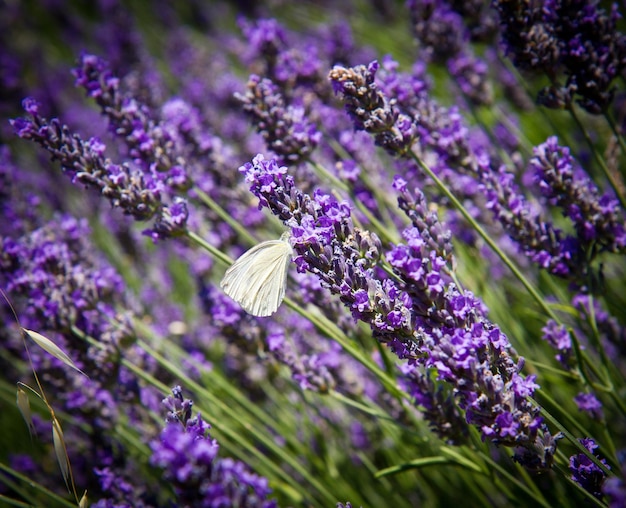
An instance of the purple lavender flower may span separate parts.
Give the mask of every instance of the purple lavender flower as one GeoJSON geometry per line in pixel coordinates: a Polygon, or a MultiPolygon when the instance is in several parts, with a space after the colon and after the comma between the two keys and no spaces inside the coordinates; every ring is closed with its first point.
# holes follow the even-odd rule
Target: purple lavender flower
{"type": "Polygon", "coordinates": [[[156,499],[150,499],[157,496],[147,494],[142,486],[132,484],[124,476],[119,474],[111,467],[95,468],[93,472],[97,475],[103,495],[92,506],[95,508],[123,508],[129,506],[143,508],[147,508],[157,501],[156,499]]]}
{"type": "Polygon", "coordinates": [[[617,200],[607,194],[600,196],[597,188],[589,178],[575,169],[569,148],[559,146],[557,138],[553,136],[534,149],[534,156],[530,162],[530,167],[534,172],[535,182],[549,202],[560,207],[564,215],[570,219],[574,226],[582,249],[592,251],[596,250],[614,252],[623,252],[626,248],[626,231],[624,218],[617,200]]]}
{"type": "Polygon", "coordinates": [[[445,230],[443,226],[439,221],[436,213],[428,210],[425,196],[419,189],[415,188],[412,194],[409,190],[407,182],[399,176],[395,176],[393,184],[393,188],[398,192],[398,206],[407,216],[419,234],[422,241],[424,241],[427,249],[435,252],[440,258],[445,259],[453,268],[454,264],[454,259],[452,253],[453,247],[451,241],[451,230],[445,230]]]}
{"type": "MultiPolygon", "coordinates": [[[[287,34],[285,29],[276,19],[258,19],[254,23],[242,18],[239,21],[239,25],[244,35],[247,39],[249,55],[244,60],[251,61],[261,55],[270,68],[276,64],[276,58],[280,51],[284,49],[287,43],[287,34]]],[[[265,74],[272,75],[271,71],[268,69],[265,74]]]]}
{"type": "Polygon", "coordinates": [[[511,446],[532,446],[542,425],[537,410],[526,399],[538,387],[534,382],[534,375],[524,379],[518,373],[524,361],[516,364],[511,355],[511,347],[503,333],[484,317],[485,311],[481,303],[468,292],[461,294],[452,283],[446,282],[444,274],[439,271],[446,263],[432,253],[428,256],[424,250],[424,244],[415,230],[407,230],[404,235],[408,246],[398,245],[387,256],[395,271],[404,281],[404,289],[411,299],[415,325],[424,343],[423,350],[428,351],[425,365],[436,369],[440,378],[456,387],[456,395],[461,409],[465,410],[467,421],[480,428],[484,436],[495,442],[511,446]]]}
{"type": "Polygon", "coordinates": [[[617,454],[620,467],[620,477],[610,477],[602,484],[602,493],[606,496],[609,508],[619,508],[626,505],[626,450],[620,450],[617,454]]]}
{"type": "Polygon", "coordinates": [[[411,17],[414,32],[420,43],[431,56],[436,61],[443,62],[459,53],[464,43],[463,38],[464,27],[461,16],[452,10],[446,2],[435,2],[431,0],[409,0],[407,4],[411,17]]]}
{"type": "Polygon", "coordinates": [[[149,170],[164,174],[179,166],[184,166],[185,162],[177,151],[176,140],[171,137],[169,132],[153,119],[148,108],[133,97],[123,94],[120,90],[120,79],[114,75],[108,63],[95,55],[83,54],[73,72],[76,77],[76,85],[84,88],[88,96],[94,99],[110,122],[109,127],[111,132],[125,141],[129,149],[129,154],[135,164],[145,172],[149,170]]]}
{"type": "MultiPolygon", "coordinates": [[[[106,495],[142,506],[142,486],[133,486],[131,496],[127,495],[127,480],[135,474],[133,461],[126,462],[119,452],[120,446],[112,431],[119,424],[121,413],[132,423],[144,418],[143,411],[150,407],[145,398],[139,406],[140,389],[136,377],[119,364],[123,354],[149,372],[153,370],[143,351],[133,345],[135,337],[130,317],[134,304],[129,300],[121,277],[97,252],[90,240],[90,232],[85,219],[78,220],[68,215],[59,213],[47,220],[38,203],[29,197],[27,184],[3,187],[7,200],[2,202],[2,210],[15,220],[3,224],[0,240],[0,286],[9,294],[22,326],[39,331],[60,346],[89,377],[78,374],[38,347],[30,346],[28,357],[44,385],[49,402],[59,412],[72,415],[72,425],[64,425],[67,450],[71,460],[75,482],[93,493],[101,493],[106,482],[102,479],[98,488],[94,476],[116,464],[114,474],[117,494],[107,491],[106,495]],[[89,344],[83,333],[95,342],[89,344]]],[[[21,341],[14,343],[9,337],[20,336],[6,326],[2,367],[10,378],[17,379],[24,373],[13,373],[16,357],[22,364],[26,354],[21,341]]],[[[37,474],[41,479],[54,478],[46,465],[56,463],[53,455],[42,455],[46,459],[37,463],[37,474]]],[[[50,453],[53,448],[48,421],[39,434],[50,453]]],[[[1,164],[0,175],[9,174],[17,168],[1,164]]],[[[11,323],[13,319],[4,314],[4,323],[11,323]]],[[[18,178],[11,181],[15,184],[21,182],[18,178]]]]}
{"type": "Polygon", "coordinates": [[[580,393],[574,397],[574,400],[577,405],[579,410],[586,412],[594,419],[600,421],[603,419],[602,405],[600,401],[596,398],[594,394],[590,393],[580,393]]]}
{"type": "Polygon", "coordinates": [[[535,440],[533,447],[517,447],[513,459],[524,466],[528,470],[540,473],[545,471],[552,463],[557,450],[558,441],[563,438],[563,434],[559,432],[555,435],[551,434],[549,430],[544,427],[543,431],[535,440]]]}
{"type": "Polygon", "coordinates": [[[346,20],[341,18],[321,25],[316,27],[314,36],[315,40],[315,45],[322,48],[320,54],[330,66],[339,64],[342,65],[351,65],[356,62],[365,61],[371,61],[375,52],[370,48],[355,42],[350,25],[346,20]]]}
{"type": "Polygon", "coordinates": [[[182,389],[180,386],[176,386],[171,390],[173,395],[169,395],[164,399],[162,401],[162,405],[166,407],[168,410],[166,417],[166,423],[181,423],[185,427],[192,418],[193,401],[190,399],[183,399],[182,389]]]}
{"type": "MultiPolygon", "coordinates": [[[[489,31],[488,25],[484,25],[478,20],[482,17],[478,6],[466,6],[462,4],[452,5],[447,2],[427,0],[411,0],[407,2],[415,35],[424,50],[424,60],[432,60],[446,64],[451,76],[457,84],[466,98],[475,105],[490,105],[493,98],[491,87],[487,80],[487,67],[485,62],[472,54],[466,42],[473,34],[478,34],[476,27],[481,25],[483,38],[489,31]],[[465,27],[462,15],[473,15],[474,31],[465,27]]],[[[493,31],[493,20],[491,26],[493,31]]]]}
{"type": "MultiPolygon", "coordinates": [[[[581,454],[576,454],[570,457],[569,468],[572,475],[572,480],[598,499],[602,498],[602,486],[607,474],[594,463],[585,455],[581,454]]],[[[596,452],[599,447],[591,438],[582,438],[578,440],[585,446],[586,449],[597,457],[598,455],[596,452]]],[[[606,463],[605,459],[600,459],[601,463],[608,467],[606,463]]]]}
{"type": "Polygon", "coordinates": [[[558,352],[555,357],[565,368],[569,369],[573,368],[574,352],[572,346],[572,341],[566,326],[557,324],[554,320],[549,320],[546,325],[542,330],[543,333],[542,338],[545,340],[558,352]]]}
{"type": "Polygon", "coordinates": [[[460,407],[465,411],[467,420],[478,427],[485,437],[499,444],[520,447],[527,455],[518,454],[518,459],[538,469],[550,467],[555,449],[555,438],[548,433],[535,407],[527,399],[537,387],[532,376],[524,378],[518,374],[524,362],[515,363],[512,349],[505,335],[485,318],[486,308],[470,293],[461,294],[443,271],[446,261],[428,250],[417,229],[412,227],[403,233],[408,244],[395,246],[386,256],[398,279],[384,278],[375,269],[382,255],[382,245],[374,235],[353,227],[348,206],[318,191],[313,198],[299,191],[285,167],[279,167],[274,160],[267,161],[260,156],[240,168],[262,206],[268,207],[290,227],[297,266],[318,276],[326,288],[339,296],[355,318],[369,324],[375,338],[387,344],[397,356],[437,370],[439,377],[454,386],[460,407]],[[541,441],[542,456],[533,455],[536,441],[541,441]]]}
{"type": "Polygon", "coordinates": [[[500,15],[501,31],[507,54],[511,56],[514,64],[523,69],[541,70],[550,78],[552,84],[540,92],[538,101],[546,106],[562,108],[570,106],[574,96],[579,96],[577,100],[584,109],[593,114],[599,114],[605,111],[613,99],[612,81],[619,75],[626,64],[626,37],[617,31],[616,26],[619,16],[615,4],[608,16],[595,0],[550,0],[539,6],[527,1],[502,1],[494,0],[492,4],[500,15]],[[567,77],[563,85],[559,84],[558,75],[562,69],[567,77]]]}
{"type": "Polygon", "coordinates": [[[11,121],[16,133],[22,138],[34,141],[50,152],[53,160],[59,160],[63,169],[72,179],[73,183],[95,188],[115,206],[122,208],[125,214],[131,215],[138,220],[145,220],[156,216],[155,227],[151,234],[157,237],[164,237],[182,233],[185,228],[187,216],[186,203],[179,199],[170,210],[162,201],[162,195],[166,189],[166,176],[159,173],[147,173],[126,163],[116,164],[104,156],[106,147],[102,141],[96,138],[85,141],[57,119],[49,120],[39,114],[39,106],[33,99],[26,99],[23,104],[30,118],[19,118],[11,121]]]}
{"type": "Polygon", "coordinates": [[[101,342],[101,347],[90,347],[78,340],[75,346],[81,357],[75,359],[80,362],[90,361],[90,376],[97,377],[97,371],[107,379],[111,363],[118,355],[120,343],[127,343],[133,333],[127,318],[118,313],[117,306],[127,307],[123,297],[124,291],[121,278],[111,267],[95,259],[87,239],[88,233],[87,222],[64,216],[20,237],[1,236],[0,275],[5,290],[24,303],[23,326],[37,330],[51,330],[70,335],[71,326],[77,326],[101,342]],[[110,320],[118,321],[116,326],[110,320]]]}
{"type": "MultiPolygon", "coordinates": [[[[361,66],[351,69],[334,69],[330,75],[335,87],[344,90],[348,82],[347,93],[342,92],[346,107],[357,129],[363,129],[373,134],[377,144],[383,144],[390,153],[400,157],[413,147],[413,143],[389,142],[391,133],[397,129],[394,119],[400,115],[399,108],[406,112],[405,116],[415,134],[415,148],[423,151],[426,157],[432,149],[439,158],[434,171],[454,188],[461,187],[461,195],[474,196],[481,189],[487,198],[486,208],[491,210],[510,236],[519,244],[522,251],[541,267],[556,275],[573,279],[587,268],[579,240],[573,237],[566,237],[549,222],[542,220],[537,211],[530,206],[514,182],[515,176],[502,166],[498,169],[487,148],[473,142],[457,108],[442,108],[422,94],[416,95],[403,95],[402,100],[390,99],[386,93],[386,83],[392,84],[396,81],[387,77],[378,89],[373,81],[378,66],[371,64],[369,68],[361,66]],[[369,95],[365,92],[366,86],[357,94],[355,86],[360,83],[368,83],[369,95]],[[382,124],[378,129],[371,127],[382,124]],[[466,179],[459,178],[460,172],[466,179]]],[[[387,65],[386,71],[393,75],[393,67],[387,65]]]]}
{"type": "Polygon", "coordinates": [[[481,0],[452,0],[450,3],[451,8],[462,16],[465,26],[465,30],[471,42],[487,42],[492,41],[498,32],[498,22],[496,14],[481,0]]]}
{"type": "MultiPolygon", "coordinates": [[[[9,147],[4,145],[0,145],[0,216],[4,218],[0,223],[0,236],[19,236],[37,227],[41,220],[37,213],[41,200],[39,193],[32,191],[28,177],[22,169],[17,166],[12,157],[9,147]]],[[[50,183],[44,176],[36,180],[36,184],[41,184],[44,188],[50,183]]],[[[38,192],[41,188],[37,187],[38,192]]]]}
{"type": "Polygon", "coordinates": [[[447,61],[448,70],[463,94],[472,104],[488,106],[493,103],[493,89],[487,78],[488,67],[486,61],[464,52],[460,52],[447,61]]]}
{"type": "Polygon", "coordinates": [[[324,71],[330,64],[321,59],[331,55],[322,55],[318,50],[320,43],[319,37],[297,38],[290,33],[274,19],[259,19],[252,22],[240,19],[239,24],[248,40],[248,44],[243,59],[249,66],[253,68],[255,73],[266,77],[279,86],[284,93],[292,93],[299,87],[321,91],[327,87],[324,78],[324,71]]]}
{"type": "Polygon", "coordinates": [[[460,1],[456,0],[446,1],[420,0],[408,0],[407,5],[413,26],[413,30],[420,43],[426,51],[433,54],[436,61],[442,62],[455,55],[466,46],[467,40],[474,41],[489,41],[497,31],[497,22],[492,13],[480,0],[460,1]]]}
{"type": "MultiPolygon", "coordinates": [[[[299,271],[309,271],[320,277],[323,286],[340,295],[342,301],[351,311],[354,317],[369,322],[376,322],[378,332],[393,339],[403,350],[412,343],[413,333],[406,325],[405,319],[400,319],[399,324],[386,332],[386,317],[397,306],[398,312],[403,306],[391,280],[379,281],[373,277],[374,267],[381,254],[379,240],[374,234],[354,228],[347,203],[339,203],[329,196],[317,191],[313,199],[296,188],[292,177],[286,174],[287,169],[278,165],[275,160],[266,160],[259,154],[251,163],[247,163],[240,168],[255,195],[260,198],[260,204],[269,208],[291,227],[292,239],[296,256],[294,260],[299,271]],[[401,336],[405,336],[406,346],[399,340],[401,336]],[[340,258],[336,252],[344,252],[340,258]]],[[[407,349],[401,357],[409,353],[407,349]]]]}
{"type": "MultiPolygon", "coordinates": [[[[298,355],[293,346],[285,340],[284,331],[280,330],[269,334],[267,339],[268,347],[278,361],[290,368],[293,378],[298,384],[302,390],[312,390],[321,393],[326,393],[336,387],[336,382],[331,371],[327,358],[320,354],[310,354],[298,355]]],[[[331,355],[337,357],[340,355],[331,355]]]]}
{"type": "Polygon", "coordinates": [[[159,439],[153,440],[150,444],[152,451],[151,464],[164,470],[164,477],[174,488],[177,503],[187,506],[219,507],[226,506],[256,506],[268,508],[276,506],[276,501],[267,498],[271,493],[267,480],[252,473],[243,463],[227,458],[218,458],[219,444],[207,434],[210,426],[202,420],[201,415],[191,416],[192,402],[184,399],[178,386],[163,402],[169,409],[167,423],[159,439]]]}
{"type": "Polygon", "coordinates": [[[534,262],[540,267],[557,276],[575,279],[581,269],[586,269],[586,264],[581,262],[579,244],[575,238],[568,237],[564,238],[562,232],[549,222],[542,220],[537,210],[530,205],[515,183],[513,174],[509,172],[503,167],[497,172],[486,171],[481,174],[485,193],[488,200],[486,206],[491,210],[510,236],[517,242],[521,250],[534,262]]]}
{"type": "Polygon", "coordinates": [[[445,383],[437,380],[433,370],[429,371],[413,363],[405,363],[400,368],[403,374],[399,381],[399,385],[411,396],[415,404],[420,410],[432,431],[448,443],[457,445],[467,442],[469,430],[465,416],[456,401],[451,387],[445,383]]]}
{"type": "Polygon", "coordinates": [[[598,0],[547,0],[544,9],[544,20],[553,24],[555,32],[560,42],[560,63],[564,66],[567,77],[565,87],[573,90],[580,97],[577,102],[586,110],[594,115],[604,112],[613,99],[614,88],[611,83],[619,76],[626,65],[626,36],[617,31],[617,23],[620,16],[616,4],[612,4],[609,15],[599,5],[598,0]]]}
{"type": "Polygon", "coordinates": [[[588,277],[593,274],[592,263],[597,255],[604,251],[623,252],[626,239],[626,231],[617,200],[608,195],[600,197],[597,189],[588,178],[575,172],[568,149],[558,146],[556,138],[552,137],[535,149],[535,154],[530,163],[537,183],[550,204],[558,205],[574,225],[576,235],[566,235],[550,223],[541,219],[538,212],[532,208],[514,182],[514,175],[502,167],[497,173],[484,168],[479,175],[488,199],[487,207],[492,210],[509,235],[518,242],[523,252],[542,268],[546,269],[553,274],[570,280],[589,291],[594,291],[593,280],[588,277]]]}
{"type": "MultiPolygon", "coordinates": [[[[394,110],[412,120],[416,136],[411,150],[428,162],[435,174],[449,185],[457,195],[473,201],[479,192],[479,186],[476,181],[478,175],[499,165],[492,155],[488,144],[465,124],[458,107],[443,107],[429,96],[429,84],[423,75],[423,68],[416,65],[411,73],[407,75],[397,71],[397,63],[389,59],[384,59],[382,68],[376,75],[377,94],[380,101],[394,105],[394,110]]],[[[412,160],[401,176],[410,182],[415,179],[419,182],[426,180],[417,171],[412,160]]],[[[350,100],[365,118],[369,104],[359,104],[359,97],[350,100]]],[[[363,121],[358,121],[353,120],[358,130],[363,121]]],[[[362,72],[362,66],[351,70],[356,73],[362,72]]],[[[392,155],[403,155],[404,153],[391,151],[392,155]]]]}
{"type": "Polygon", "coordinates": [[[377,62],[373,61],[367,67],[362,65],[352,68],[347,68],[336,66],[330,71],[329,76],[336,94],[340,94],[345,104],[345,109],[352,119],[357,130],[365,130],[374,136],[376,144],[386,149],[389,153],[402,155],[408,152],[417,137],[417,132],[412,119],[398,110],[392,102],[388,101],[378,88],[375,82],[376,73],[379,67],[377,62]]]}
{"type": "Polygon", "coordinates": [[[542,14],[542,7],[526,0],[504,1],[492,0],[492,7],[498,12],[501,28],[501,37],[504,44],[506,54],[511,58],[515,66],[524,69],[544,70],[548,72],[553,69],[559,55],[559,44],[553,32],[554,28],[551,24],[543,23],[542,14]]]}
{"type": "Polygon", "coordinates": [[[309,158],[321,139],[321,134],[313,124],[307,119],[303,105],[299,104],[286,105],[283,97],[278,88],[269,80],[253,75],[248,82],[246,95],[236,95],[243,104],[243,108],[251,118],[270,149],[286,162],[296,164],[309,158]]]}

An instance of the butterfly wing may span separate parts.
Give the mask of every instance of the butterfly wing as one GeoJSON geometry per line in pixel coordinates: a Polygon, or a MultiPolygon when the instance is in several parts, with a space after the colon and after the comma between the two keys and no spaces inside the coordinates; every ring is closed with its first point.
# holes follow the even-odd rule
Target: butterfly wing
{"type": "Polygon", "coordinates": [[[240,256],[226,272],[221,282],[221,286],[225,293],[240,304],[245,311],[256,316],[269,316],[277,310],[284,297],[287,273],[293,251],[289,243],[283,240],[270,240],[257,245],[240,256]]]}

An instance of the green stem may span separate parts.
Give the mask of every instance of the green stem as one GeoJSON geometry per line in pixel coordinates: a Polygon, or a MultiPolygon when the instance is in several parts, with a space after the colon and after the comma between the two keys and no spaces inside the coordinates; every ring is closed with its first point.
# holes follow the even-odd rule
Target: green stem
{"type": "Polygon", "coordinates": [[[247,241],[251,245],[258,243],[258,240],[253,237],[246,228],[245,228],[238,222],[216,202],[207,194],[197,187],[194,187],[193,191],[194,191],[205,205],[214,212],[221,219],[231,227],[239,236],[247,241]]]}
{"type": "Polygon", "coordinates": [[[224,264],[229,265],[233,263],[233,260],[227,255],[206,241],[201,237],[192,231],[188,230],[186,233],[187,237],[209,252],[210,254],[224,264]]]}
{"type": "MultiPolygon", "coordinates": [[[[0,471],[7,473],[11,477],[16,478],[34,490],[44,494],[49,497],[48,503],[52,501],[56,502],[60,506],[71,508],[75,508],[76,504],[66,500],[42,485],[34,481],[32,477],[27,476],[15,470],[2,462],[0,462],[0,471]]],[[[21,491],[24,498],[27,499],[31,499],[30,495],[14,483],[17,491],[21,491]]],[[[35,504],[31,504],[30,506],[35,506],[35,504]]]]}
{"type": "MultiPolygon", "coordinates": [[[[510,482],[516,486],[539,504],[545,508],[552,508],[552,505],[550,505],[541,493],[525,474],[521,475],[527,478],[528,484],[521,482],[517,477],[510,473],[499,464],[487,455],[484,455],[483,458],[491,467],[510,482]]],[[[520,472],[523,468],[519,468],[520,472]]]]}
{"type": "Polygon", "coordinates": [[[570,105],[568,110],[584,137],[594,158],[609,182],[623,209],[626,208],[626,199],[620,191],[620,187],[619,184],[612,173],[606,165],[602,157],[598,153],[592,140],[588,132],[583,125],[575,111],[573,105],[570,105]]]}
{"type": "Polygon", "coordinates": [[[376,418],[381,419],[388,420],[392,422],[397,423],[395,418],[387,413],[383,412],[380,408],[375,407],[371,407],[365,404],[354,400],[334,390],[329,391],[329,395],[343,404],[353,407],[359,410],[376,418]]]}

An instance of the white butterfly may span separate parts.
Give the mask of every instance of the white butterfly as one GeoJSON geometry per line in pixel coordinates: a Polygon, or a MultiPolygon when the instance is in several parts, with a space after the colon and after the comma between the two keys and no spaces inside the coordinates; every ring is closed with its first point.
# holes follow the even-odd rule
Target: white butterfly
{"type": "Polygon", "coordinates": [[[284,297],[289,264],[293,255],[293,250],[289,242],[290,233],[286,232],[277,240],[265,241],[255,246],[240,256],[226,272],[220,284],[221,287],[227,295],[240,304],[245,311],[255,316],[269,316],[277,310],[284,297]]]}

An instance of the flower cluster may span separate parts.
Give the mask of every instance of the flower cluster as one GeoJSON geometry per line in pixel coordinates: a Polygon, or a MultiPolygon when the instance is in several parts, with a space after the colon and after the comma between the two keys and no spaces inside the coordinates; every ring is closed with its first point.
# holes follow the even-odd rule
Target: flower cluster
{"type": "Polygon", "coordinates": [[[308,158],[320,141],[321,133],[307,119],[303,105],[285,105],[284,100],[277,86],[267,79],[261,79],[254,75],[249,78],[246,95],[239,96],[245,111],[249,114],[268,147],[272,150],[287,163],[296,164],[308,158]]]}
{"type": "MultiPolygon", "coordinates": [[[[137,402],[142,396],[147,409],[150,391],[139,387],[135,376],[122,365],[123,358],[131,357],[149,373],[152,369],[144,355],[134,343],[136,339],[131,313],[135,307],[122,277],[100,254],[90,240],[91,231],[86,220],[59,213],[46,221],[41,203],[33,199],[28,182],[23,181],[21,186],[5,186],[2,212],[14,220],[1,225],[0,285],[15,308],[19,309],[19,325],[42,334],[61,348],[84,373],[78,373],[31,342],[27,342],[28,352],[15,330],[10,329],[11,317],[4,311],[2,370],[9,376],[19,380],[24,374],[15,367],[28,361],[44,384],[48,400],[60,414],[71,414],[75,426],[65,427],[65,446],[74,469],[74,480],[86,486],[97,496],[111,477],[119,487],[121,499],[140,499],[140,489],[131,489],[125,480],[135,473],[135,465],[124,461],[119,451],[119,441],[110,432],[119,425],[121,417],[139,420],[143,409],[138,409],[137,402]],[[100,488],[95,481],[94,474],[100,478],[100,488]],[[117,463],[115,473],[108,468],[117,463]]],[[[33,476],[51,479],[44,482],[49,488],[54,488],[55,477],[47,467],[57,462],[53,456],[45,456],[30,466],[33,476]]],[[[0,175],[10,176],[13,183],[21,181],[19,174],[8,158],[8,150],[0,150],[7,157],[0,165],[0,175]]],[[[43,442],[53,444],[48,423],[37,417],[34,424],[43,442]]]]}
{"type": "Polygon", "coordinates": [[[465,43],[466,39],[477,40],[492,38],[496,31],[495,20],[492,12],[482,8],[476,3],[467,3],[459,4],[455,2],[424,0],[409,0],[408,6],[415,36],[429,57],[435,61],[445,63],[451,76],[467,99],[475,105],[490,105],[493,101],[493,91],[487,75],[488,66],[484,60],[474,55],[469,46],[465,43]],[[467,18],[467,24],[463,18],[467,18]]]}
{"type": "Polygon", "coordinates": [[[564,368],[571,368],[574,357],[574,352],[572,347],[572,343],[570,335],[565,325],[559,325],[553,320],[549,320],[542,330],[543,334],[542,338],[548,342],[552,348],[557,351],[555,357],[564,368]]]}
{"type": "MultiPolygon", "coordinates": [[[[537,387],[532,376],[524,378],[518,374],[524,362],[515,363],[507,337],[485,317],[485,309],[470,292],[461,293],[447,278],[443,269],[447,263],[433,251],[429,252],[418,228],[407,229],[403,235],[407,243],[395,246],[386,256],[399,280],[380,276],[376,269],[382,256],[382,245],[374,235],[353,226],[347,206],[320,192],[311,197],[298,189],[286,168],[258,155],[252,162],[240,167],[252,191],[260,200],[260,205],[270,208],[291,230],[296,265],[302,271],[314,273],[331,292],[339,295],[354,317],[370,325],[375,338],[387,344],[397,356],[436,370],[440,379],[454,386],[460,407],[465,411],[467,420],[478,427],[486,438],[500,444],[521,447],[525,452],[518,454],[518,459],[531,467],[540,469],[550,467],[555,447],[554,441],[541,446],[546,452],[538,457],[528,458],[529,451],[534,449],[539,430],[543,430],[543,439],[549,436],[536,407],[526,400],[537,387]]],[[[406,372],[420,377],[418,370],[406,372]]]]}
{"type": "Polygon", "coordinates": [[[622,81],[626,52],[619,7],[594,0],[457,0],[390,2],[133,2],[98,0],[87,6],[80,2],[45,2],[8,2],[0,17],[0,117],[0,159],[0,267],[3,394],[18,382],[17,407],[2,407],[6,431],[0,495],[11,504],[45,505],[55,496],[92,506],[330,506],[579,505],[589,500],[615,507],[625,504],[624,403],[626,360],[622,256],[626,255],[622,81]],[[278,237],[287,227],[293,254],[286,279],[278,279],[258,248],[239,274],[268,282],[252,298],[260,298],[268,288],[285,290],[285,303],[268,319],[250,315],[219,288],[228,262],[264,240],[278,237]],[[60,347],[87,376],[70,368],[55,350],[39,347],[46,337],[60,347]],[[194,392],[184,396],[179,386],[164,401],[163,387],[178,384],[194,392]],[[19,325],[42,335],[19,333],[19,325]],[[21,412],[29,427],[16,425],[21,412]]]}
{"type": "Polygon", "coordinates": [[[602,420],[603,417],[602,412],[602,405],[600,401],[596,397],[596,396],[590,393],[579,393],[574,399],[580,410],[588,412],[595,420],[602,420]]]}
{"type": "Polygon", "coordinates": [[[329,74],[335,93],[340,94],[345,104],[345,109],[352,119],[356,129],[363,130],[373,135],[377,144],[391,153],[404,154],[410,149],[417,136],[417,132],[412,119],[398,110],[392,102],[388,101],[375,83],[375,79],[379,66],[377,62],[373,61],[367,66],[358,66],[350,69],[338,66],[332,69],[329,74]]]}
{"type": "Polygon", "coordinates": [[[74,325],[98,340],[98,345],[89,347],[77,341],[74,351],[82,356],[76,360],[84,367],[87,361],[92,376],[107,379],[113,363],[117,361],[121,344],[127,344],[133,335],[133,329],[121,310],[128,304],[123,299],[124,287],[121,278],[113,269],[93,256],[87,239],[89,231],[85,221],[68,216],[61,216],[43,226],[18,237],[5,236],[0,238],[0,270],[2,285],[8,293],[24,302],[28,311],[22,316],[23,326],[37,330],[52,330],[64,334],[69,333],[74,325]]]}
{"type": "Polygon", "coordinates": [[[133,162],[145,172],[152,171],[159,173],[169,172],[170,183],[183,188],[186,184],[184,170],[185,160],[176,153],[175,140],[166,129],[153,120],[148,107],[132,97],[124,96],[120,90],[120,79],[114,75],[108,63],[95,55],[83,54],[74,70],[76,85],[85,89],[87,96],[95,100],[102,112],[110,121],[109,128],[116,136],[124,139],[133,162]]]}
{"type": "Polygon", "coordinates": [[[400,174],[408,181],[428,184],[428,180],[419,174],[409,157],[411,151],[431,159],[433,172],[463,197],[476,200],[478,193],[477,176],[493,165],[484,144],[472,137],[457,107],[446,107],[439,104],[429,96],[429,86],[423,75],[423,71],[418,65],[410,75],[399,72],[397,63],[387,58],[381,68],[375,60],[367,66],[360,65],[349,69],[335,67],[329,74],[334,88],[338,92],[353,123],[355,129],[364,130],[372,135],[376,143],[393,156],[406,158],[407,162],[400,174]],[[369,83],[370,96],[366,95],[362,83],[369,83]]]}
{"type": "Polygon", "coordinates": [[[516,175],[507,166],[500,164],[482,144],[474,141],[458,110],[443,108],[435,104],[423,91],[409,99],[402,89],[396,86],[397,80],[382,79],[380,89],[374,82],[376,66],[373,62],[367,69],[361,66],[350,69],[334,69],[329,76],[339,90],[357,129],[365,129],[392,154],[402,157],[413,145],[413,141],[402,146],[384,141],[372,126],[379,124],[380,111],[388,111],[384,132],[396,132],[402,124],[400,109],[406,113],[405,117],[417,135],[414,149],[427,156],[431,149],[439,158],[434,167],[446,181],[459,181],[466,186],[463,193],[470,194],[469,188],[480,189],[486,199],[485,205],[527,256],[541,267],[563,278],[586,281],[582,286],[590,290],[588,280],[595,257],[603,251],[622,252],[625,239],[625,221],[617,200],[609,194],[600,195],[598,188],[580,170],[576,171],[569,149],[559,146],[556,137],[551,137],[544,143],[534,148],[534,155],[529,164],[529,170],[549,205],[560,207],[573,224],[576,235],[568,235],[540,215],[542,211],[528,201],[516,183],[516,175]],[[373,95],[346,93],[345,90],[352,90],[363,80],[368,82],[373,95]],[[372,97],[376,97],[377,108],[372,107],[372,97]]]}
{"type": "MultiPolygon", "coordinates": [[[[572,475],[572,480],[589,492],[597,498],[602,498],[601,486],[606,477],[604,471],[584,454],[580,453],[570,457],[570,461],[569,468],[572,475]]],[[[597,456],[597,452],[598,446],[593,439],[588,438],[584,438],[579,440],[591,454],[597,456]]],[[[601,462],[606,466],[606,461],[601,458],[601,462]]]]}
{"type": "Polygon", "coordinates": [[[553,84],[540,91],[539,102],[549,107],[569,107],[576,95],[579,104],[590,113],[599,114],[606,110],[612,101],[614,93],[613,82],[621,73],[626,63],[626,37],[617,31],[616,26],[619,15],[614,6],[608,15],[595,0],[550,0],[541,5],[525,1],[496,1],[491,2],[500,15],[501,31],[507,54],[511,56],[514,64],[522,69],[542,70],[550,79],[553,84]],[[560,84],[558,73],[562,70],[567,77],[564,84],[560,84]]]}
{"type": "Polygon", "coordinates": [[[543,219],[536,207],[529,203],[515,182],[515,175],[502,167],[499,171],[495,172],[488,171],[481,173],[485,194],[487,198],[487,207],[501,224],[510,237],[514,239],[524,254],[540,267],[555,275],[563,277],[569,277],[581,269],[585,269],[587,265],[581,263],[581,259],[575,255],[579,252],[571,240],[565,241],[563,232],[550,222],[543,219]]]}
{"type": "Polygon", "coordinates": [[[222,459],[218,458],[219,444],[208,435],[209,425],[203,421],[200,415],[192,416],[191,401],[183,398],[181,388],[177,386],[163,402],[168,409],[167,423],[159,439],[152,441],[150,445],[152,451],[151,464],[164,470],[164,477],[175,491],[179,502],[187,506],[220,507],[227,505],[232,506],[255,506],[269,508],[277,506],[275,500],[268,499],[271,492],[266,479],[252,473],[243,463],[227,458],[222,459]]]}
{"type": "Polygon", "coordinates": [[[543,195],[550,203],[562,209],[564,216],[571,220],[576,232],[576,240],[580,245],[579,249],[592,256],[597,251],[623,252],[626,247],[626,234],[625,219],[615,198],[607,194],[600,196],[597,187],[583,171],[575,167],[569,148],[560,146],[556,137],[550,137],[546,142],[535,148],[533,157],[530,162],[530,168],[534,173],[534,178],[543,195]]]}
{"type": "Polygon", "coordinates": [[[274,159],[266,160],[259,154],[251,163],[247,163],[240,168],[253,193],[260,199],[260,206],[266,206],[291,228],[291,238],[296,255],[294,261],[300,272],[309,271],[319,277],[324,287],[337,294],[355,317],[371,324],[381,337],[386,337],[403,350],[399,357],[410,357],[415,347],[414,334],[406,320],[400,295],[392,280],[379,280],[374,277],[374,269],[382,254],[380,241],[376,235],[360,230],[353,225],[348,204],[338,202],[328,195],[318,191],[313,197],[301,192],[296,186],[286,167],[278,165],[274,159]]]}
{"type": "Polygon", "coordinates": [[[453,248],[451,241],[451,231],[444,229],[443,225],[439,222],[437,215],[434,211],[428,210],[428,207],[425,196],[419,189],[415,189],[413,193],[408,189],[408,183],[397,175],[393,183],[393,188],[398,192],[398,207],[407,215],[420,238],[424,243],[425,249],[436,254],[438,258],[446,260],[451,267],[454,265],[453,248]]]}
{"type": "Polygon", "coordinates": [[[125,214],[131,215],[138,220],[145,220],[156,217],[154,229],[147,231],[154,237],[162,237],[181,233],[185,228],[188,212],[185,200],[180,198],[169,207],[163,203],[162,197],[164,193],[167,178],[158,173],[148,173],[128,163],[116,164],[105,156],[106,146],[99,138],[91,138],[86,141],[55,118],[50,120],[40,115],[38,102],[27,98],[24,102],[24,108],[30,116],[11,120],[17,136],[36,142],[49,152],[53,160],[58,160],[62,168],[71,178],[73,183],[96,189],[116,207],[121,208],[125,214]]]}

